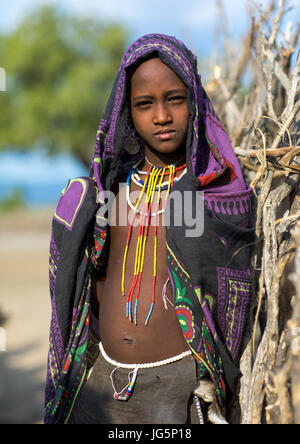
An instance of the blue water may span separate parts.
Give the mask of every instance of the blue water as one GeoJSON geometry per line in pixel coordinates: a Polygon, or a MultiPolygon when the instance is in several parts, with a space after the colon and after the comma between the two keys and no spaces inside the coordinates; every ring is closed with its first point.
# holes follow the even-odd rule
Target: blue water
{"type": "Polygon", "coordinates": [[[88,175],[87,169],[77,160],[68,154],[63,153],[54,157],[48,155],[46,151],[42,150],[31,151],[23,153],[8,151],[0,153],[0,201],[7,198],[16,190],[20,190],[25,204],[31,207],[43,206],[43,207],[55,205],[58,201],[61,191],[67,184],[69,179],[88,175]]]}
{"type": "Polygon", "coordinates": [[[4,183],[0,181],[0,202],[9,197],[10,197],[15,190],[20,190],[25,204],[30,207],[44,207],[53,206],[57,204],[60,194],[61,190],[66,186],[67,182],[65,181],[60,183],[48,184],[10,184],[4,183]]]}

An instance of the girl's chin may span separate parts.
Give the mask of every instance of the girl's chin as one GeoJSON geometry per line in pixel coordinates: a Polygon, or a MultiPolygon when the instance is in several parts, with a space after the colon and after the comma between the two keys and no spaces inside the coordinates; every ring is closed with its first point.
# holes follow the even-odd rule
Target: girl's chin
{"type": "Polygon", "coordinates": [[[161,143],[159,146],[155,145],[157,146],[146,147],[146,154],[147,152],[147,151],[157,155],[163,154],[164,155],[171,155],[173,154],[182,152],[183,155],[185,151],[185,145],[184,147],[180,146],[175,146],[166,142],[167,143],[161,143]]]}

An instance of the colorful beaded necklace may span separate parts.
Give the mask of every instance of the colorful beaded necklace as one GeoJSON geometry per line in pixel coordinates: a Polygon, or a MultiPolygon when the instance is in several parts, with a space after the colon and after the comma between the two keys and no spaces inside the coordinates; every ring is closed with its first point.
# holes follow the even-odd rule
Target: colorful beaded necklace
{"type": "MultiPolygon", "coordinates": [[[[134,183],[140,187],[144,186],[144,181],[140,176],[140,174],[148,174],[144,171],[138,170],[139,169],[135,168],[133,174],[131,175],[131,179],[134,183]]],[[[174,178],[174,182],[178,181],[185,174],[187,170],[184,164],[182,166],[175,169],[176,173],[177,172],[182,170],[182,172],[179,176],[174,178]]],[[[168,189],[168,181],[166,181],[161,184],[161,191],[168,189]]],[[[166,170],[165,174],[166,176],[170,174],[170,172],[166,170]]],[[[156,187],[154,191],[158,191],[158,187],[156,187]]],[[[148,187],[146,184],[146,188],[148,187]]]]}
{"type": "MultiPolygon", "coordinates": [[[[150,217],[155,217],[154,224],[154,251],[152,289],[152,299],[148,314],[145,321],[145,325],[147,326],[154,307],[155,301],[156,268],[157,246],[157,216],[165,211],[167,200],[174,182],[176,172],[184,170],[186,164],[177,168],[173,165],[168,165],[164,167],[159,167],[151,165],[145,175],[145,179],[141,184],[142,189],[135,205],[130,202],[130,183],[133,175],[138,165],[137,163],[129,172],[126,183],[127,189],[127,202],[133,210],[132,217],[130,222],[123,260],[121,288],[122,296],[125,297],[125,275],[127,255],[132,232],[132,227],[137,214],[141,215],[139,224],[134,266],[134,273],[132,283],[126,298],[126,317],[137,325],[137,311],[139,299],[142,274],[144,262],[146,240],[148,235],[150,217]],[[161,199],[161,192],[163,189],[162,183],[165,176],[169,176],[168,179],[167,191],[164,202],[162,205],[162,210],[158,210],[161,199]],[[158,192],[155,212],[151,213],[155,192],[158,192]],[[137,291],[133,313],[132,317],[132,303],[134,292],[137,286],[137,291]],[[142,209],[139,208],[143,195],[146,198],[142,209]]],[[[178,180],[185,173],[182,173],[178,180]]]]}

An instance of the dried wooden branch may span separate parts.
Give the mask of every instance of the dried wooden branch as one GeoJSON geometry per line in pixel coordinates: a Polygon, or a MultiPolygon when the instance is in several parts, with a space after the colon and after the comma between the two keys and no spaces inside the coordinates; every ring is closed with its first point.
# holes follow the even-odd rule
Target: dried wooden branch
{"type": "MultiPolygon", "coordinates": [[[[299,148],[294,146],[289,146],[287,147],[279,147],[276,149],[267,148],[265,152],[266,156],[269,157],[281,157],[293,151],[296,147],[297,150],[299,148]]],[[[234,148],[236,155],[240,157],[250,157],[254,158],[259,157],[257,156],[265,151],[261,149],[257,150],[249,150],[243,149],[239,147],[235,147],[237,148],[234,148]]]]}
{"type": "MultiPolygon", "coordinates": [[[[287,424],[300,421],[300,230],[300,195],[299,190],[300,174],[300,142],[299,135],[300,97],[300,55],[294,63],[300,32],[300,25],[293,31],[290,23],[283,32],[283,19],[288,10],[288,0],[270,1],[266,11],[260,10],[259,20],[252,21],[241,51],[233,57],[233,52],[224,55],[232,68],[229,76],[220,69],[215,71],[217,75],[211,83],[210,95],[216,98],[217,112],[226,119],[228,135],[236,147],[235,152],[243,166],[245,175],[257,197],[257,204],[255,234],[257,238],[253,259],[255,274],[252,307],[247,335],[249,341],[246,346],[240,362],[242,373],[238,410],[240,414],[239,421],[244,424],[277,423],[287,424]],[[251,70],[253,79],[246,95],[240,100],[238,87],[245,70],[251,70]],[[293,275],[294,291],[288,278],[291,267],[296,268],[293,275]]],[[[237,418],[237,413],[233,411],[232,418],[237,418]]]]}
{"type": "Polygon", "coordinates": [[[294,230],[293,235],[294,236],[296,249],[295,254],[294,269],[292,274],[290,274],[290,279],[294,285],[295,293],[293,311],[293,315],[288,324],[289,331],[291,339],[290,354],[291,352],[290,363],[291,367],[290,371],[291,383],[291,390],[292,404],[294,415],[294,423],[299,424],[300,422],[300,222],[298,222],[294,230]]]}

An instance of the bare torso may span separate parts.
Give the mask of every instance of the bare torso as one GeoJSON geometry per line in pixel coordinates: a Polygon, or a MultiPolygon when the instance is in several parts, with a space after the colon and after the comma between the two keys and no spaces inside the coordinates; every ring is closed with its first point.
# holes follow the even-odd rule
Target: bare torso
{"type": "MultiPolygon", "coordinates": [[[[162,289],[168,278],[166,255],[166,249],[165,228],[162,224],[162,216],[159,216],[160,220],[157,229],[157,276],[156,280],[155,303],[153,311],[147,326],[145,324],[152,298],[152,289],[154,246],[154,220],[152,216],[147,238],[137,317],[137,326],[126,317],[126,299],[121,293],[121,281],[124,251],[128,232],[128,226],[118,226],[118,215],[116,226],[110,226],[110,249],[106,281],[97,283],[97,297],[99,304],[99,329],[100,339],[107,353],[111,358],[124,363],[138,363],[162,360],[181,353],[189,348],[185,341],[173,306],[168,301],[166,310],[162,297],[162,289]]],[[[127,294],[132,282],[133,276],[135,255],[138,233],[138,226],[134,226],[132,232],[127,257],[125,279],[125,290],[127,294]]],[[[168,283],[166,294],[167,298],[172,301],[170,285],[168,283]]],[[[116,213],[119,214],[119,192],[116,197],[116,213]]],[[[135,184],[131,184],[131,191],[140,190],[135,184]]],[[[113,189],[115,193],[119,188],[118,183],[115,183],[113,189]]],[[[126,203],[123,211],[129,212],[130,208],[126,203]]],[[[135,296],[132,301],[134,306],[135,296]]],[[[120,181],[124,181],[123,177],[120,181]]]]}

